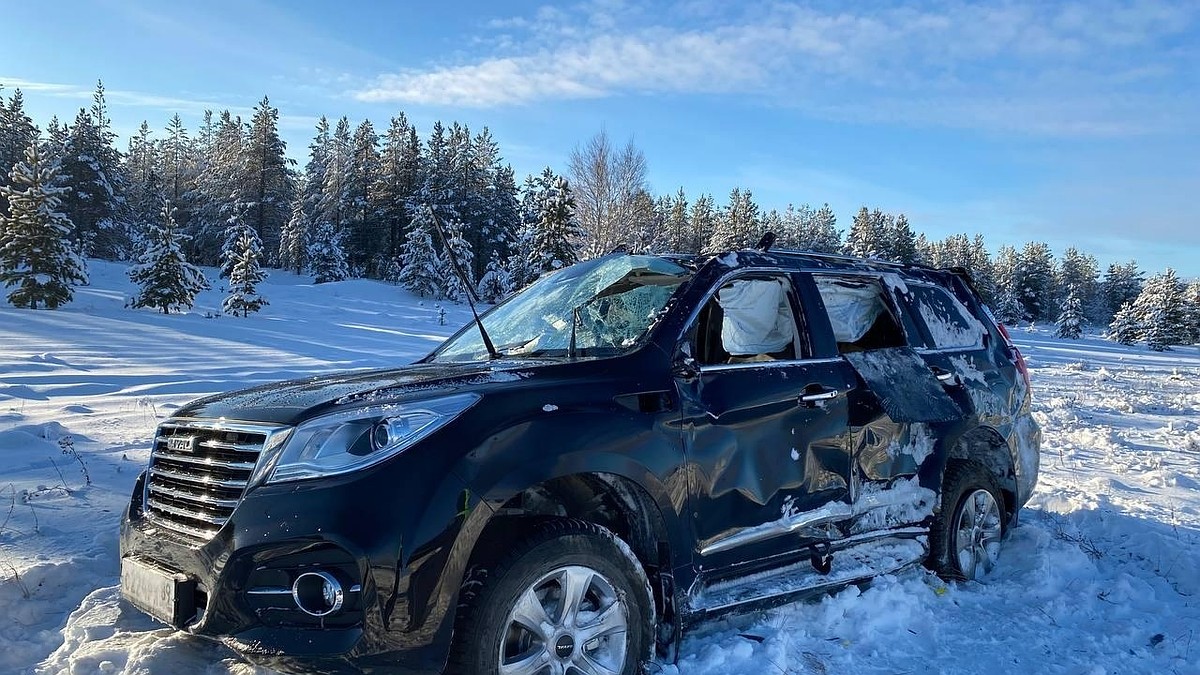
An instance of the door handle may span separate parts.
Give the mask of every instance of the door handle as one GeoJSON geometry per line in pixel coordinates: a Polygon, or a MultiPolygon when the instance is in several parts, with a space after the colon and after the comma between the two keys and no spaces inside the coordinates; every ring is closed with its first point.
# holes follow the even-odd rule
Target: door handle
{"type": "Polygon", "coordinates": [[[955,373],[936,367],[932,367],[931,369],[938,381],[944,384],[950,384],[957,385],[958,383],[955,373]]]}
{"type": "Polygon", "coordinates": [[[801,395],[799,399],[800,403],[814,403],[831,400],[838,397],[841,392],[835,389],[825,390],[813,393],[805,394],[801,395]]]}

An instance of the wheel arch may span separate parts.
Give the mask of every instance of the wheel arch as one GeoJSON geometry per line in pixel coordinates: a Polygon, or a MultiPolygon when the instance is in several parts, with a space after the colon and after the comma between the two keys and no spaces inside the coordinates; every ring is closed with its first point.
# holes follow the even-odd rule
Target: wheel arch
{"type": "Polygon", "coordinates": [[[1004,499],[1003,505],[1006,519],[1012,520],[1018,508],[1018,488],[1014,462],[1008,443],[997,430],[989,426],[979,425],[965,432],[950,445],[947,455],[947,464],[953,460],[974,462],[984,467],[995,479],[1004,499]]]}

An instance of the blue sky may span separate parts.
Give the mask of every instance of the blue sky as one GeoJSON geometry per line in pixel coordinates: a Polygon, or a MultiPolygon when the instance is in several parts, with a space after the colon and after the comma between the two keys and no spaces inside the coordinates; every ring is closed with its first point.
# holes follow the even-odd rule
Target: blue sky
{"type": "Polygon", "coordinates": [[[720,204],[733,186],[751,189],[762,207],[830,202],[844,228],[859,205],[906,213],[914,226],[935,239],[956,232],[984,232],[990,246],[1045,240],[1059,253],[1072,244],[1097,255],[1103,263],[1134,258],[1153,272],[1172,265],[1184,276],[1200,276],[1200,224],[1192,199],[1200,193],[1200,4],[1193,0],[936,2],[734,2],[706,0],[642,3],[602,0],[567,5],[532,2],[345,2],[226,0],[186,3],[125,0],[61,0],[51,3],[8,3],[0,33],[0,84],[24,89],[27,108],[40,125],[56,114],[68,122],[103,78],[116,130],[126,135],[145,119],[158,131],[176,110],[193,131],[205,107],[246,113],[266,93],[280,110],[289,153],[302,161],[318,115],[370,118],[379,127],[401,110],[425,133],[436,119],[489,127],[520,176],[549,165],[563,172],[570,149],[604,127],[619,143],[630,137],[646,153],[653,192],[713,193],[720,204]]]}

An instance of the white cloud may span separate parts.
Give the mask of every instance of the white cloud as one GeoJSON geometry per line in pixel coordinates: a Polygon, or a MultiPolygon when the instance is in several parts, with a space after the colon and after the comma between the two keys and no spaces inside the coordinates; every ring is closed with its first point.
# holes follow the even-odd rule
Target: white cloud
{"type": "Polygon", "coordinates": [[[382,74],[352,93],[362,101],[486,107],[635,94],[696,93],[741,94],[817,112],[903,102],[903,122],[942,124],[940,109],[975,108],[969,119],[986,128],[1072,135],[1111,135],[1146,129],[1137,119],[1141,109],[1122,104],[1088,105],[1097,100],[1138,100],[1141,92],[1200,67],[1196,49],[1178,37],[1195,30],[1200,5],[1160,0],[1135,2],[1045,3],[1038,0],[978,4],[950,1],[910,8],[869,9],[862,4],[830,12],[799,4],[733,5],[718,16],[710,5],[687,0],[655,15],[648,9],[619,2],[604,2],[566,8],[546,7],[527,17],[492,22],[494,53],[471,61],[382,74]]]}

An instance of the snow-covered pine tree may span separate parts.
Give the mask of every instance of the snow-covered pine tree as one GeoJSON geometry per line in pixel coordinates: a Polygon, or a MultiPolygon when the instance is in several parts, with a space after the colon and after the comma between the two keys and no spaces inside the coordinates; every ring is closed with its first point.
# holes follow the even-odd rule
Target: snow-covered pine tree
{"type": "Polygon", "coordinates": [[[88,282],[85,263],[77,254],[70,242],[73,225],[63,212],[60,196],[68,190],[56,185],[58,178],[58,165],[55,160],[44,157],[36,140],[25,150],[24,160],[12,167],[7,185],[0,186],[0,194],[8,204],[8,214],[0,213],[0,280],[6,288],[11,288],[6,300],[15,306],[36,309],[40,306],[54,309],[72,299],[72,286],[88,282]]]}
{"type": "Polygon", "coordinates": [[[279,110],[271,106],[268,98],[264,96],[255,109],[243,149],[244,157],[240,163],[243,171],[244,194],[247,205],[245,221],[257,234],[264,248],[260,253],[264,262],[274,264],[276,252],[280,250],[281,233],[290,218],[295,191],[295,183],[290,166],[295,162],[286,156],[286,143],[278,133],[279,110]]]}
{"type": "Polygon", "coordinates": [[[1028,242],[1016,256],[1014,275],[1018,299],[1021,303],[1026,317],[1033,321],[1048,321],[1056,319],[1058,306],[1056,300],[1058,296],[1056,281],[1057,273],[1054,257],[1048,245],[1041,242],[1028,242]]]}
{"type": "Polygon", "coordinates": [[[1169,268],[1162,274],[1153,276],[1147,282],[1141,293],[1133,304],[1133,309],[1142,327],[1142,336],[1151,350],[1158,351],[1168,350],[1171,345],[1178,345],[1184,342],[1187,332],[1184,296],[1184,286],[1178,279],[1173,269],[1169,268]]]}
{"type": "Polygon", "coordinates": [[[377,278],[381,276],[382,261],[386,259],[381,255],[380,244],[387,236],[376,211],[377,203],[374,193],[381,168],[379,149],[379,139],[370,120],[363,120],[355,129],[351,144],[351,157],[347,167],[346,184],[346,218],[345,222],[347,255],[352,268],[364,271],[366,275],[377,278]]]}
{"type": "Polygon", "coordinates": [[[187,232],[192,239],[189,247],[199,264],[218,265],[221,257],[221,248],[230,222],[238,221],[251,223],[257,210],[257,189],[249,178],[249,153],[246,149],[250,132],[241,119],[226,110],[221,112],[216,123],[208,119],[201,133],[201,148],[200,169],[195,190],[188,197],[188,202],[196,206],[189,216],[187,232]]]}
{"type": "Polygon", "coordinates": [[[916,237],[904,214],[899,214],[894,220],[889,217],[886,225],[885,236],[889,242],[888,251],[888,259],[898,262],[908,264],[917,262],[917,254],[916,237]]]}
{"type": "Polygon", "coordinates": [[[441,221],[442,230],[438,235],[440,241],[442,236],[448,237],[448,241],[443,241],[442,251],[438,259],[436,268],[439,272],[440,286],[438,294],[440,298],[455,301],[463,301],[470,292],[474,290],[475,282],[473,278],[474,256],[470,243],[466,239],[463,232],[464,224],[456,220],[441,221]],[[465,283],[459,276],[459,271],[466,276],[465,283]],[[469,284],[470,288],[464,287],[463,283],[469,284]]]}
{"type": "Polygon", "coordinates": [[[731,192],[728,205],[718,215],[705,251],[707,253],[718,253],[726,251],[747,249],[755,244],[762,235],[759,208],[753,200],[750,190],[745,190],[735,187],[731,192]]]}
{"type": "Polygon", "coordinates": [[[242,245],[242,238],[248,233],[251,244],[257,248],[256,259],[261,259],[263,252],[263,248],[261,240],[251,226],[244,222],[232,221],[226,229],[220,257],[220,278],[230,278],[234,267],[242,256],[240,249],[242,245]]]}
{"type": "Polygon", "coordinates": [[[289,220],[285,227],[285,235],[281,237],[280,259],[282,264],[293,270],[298,274],[308,267],[307,250],[312,235],[319,223],[328,221],[324,207],[324,184],[328,171],[331,140],[328,120],[323,116],[318,120],[315,137],[310,145],[309,160],[305,166],[289,220]]]}
{"type": "Polygon", "coordinates": [[[1065,291],[1073,286],[1087,320],[1103,321],[1105,317],[1104,302],[1099,298],[1098,265],[1095,257],[1084,253],[1074,247],[1067,247],[1060,260],[1057,281],[1058,287],[1065,291]]]}
{"type": "Polygon", "coordinates": [[[569,266],[578,261],[578,243],[583,235],[576,216],[574,196],[565,177],[555,176],[548,167],[543,173],[543,179],[546,189],[538,196],[537,219],[531,226],[527,252],[528,270],[534,279],[544,272],[569,266]]]}
{"type": "Polygon", "coordinates": [[[253,228],[247,225],[242,225],[234,229],[236,237],[226,252],[227,260],[232,262],[229,277],[229,293],[223,301],[223,311],[229,314],[245,317],[251,312],[257,312],[269,302],[257,292],[257,287],[267,276],[260,266],[260,258],[262,254],[262,244],[253,228]]]}
{"type": "MultiPolygon", "coordinates": [[[[307,249],[306,242],[308,238],[307,223],[303,210],[304,202],[303,197],[299,196],[292,201],[292,212],[280,235],[279,263],[282,268],[295,270],[298,274],[305,267],[307,260],[307,249]]],[[[299,191],[304,191],[302,186],[299,191]]]]}
{"type": "Polygon", "coordinates": [[[837,254],[842,250],[842,232],[836,228],[836,216],[829,204],[825,203],[822,207],[814,212],[807,230],[808,234],[807,249],[819,253],[837,254]]]}
{"type": "MultiPolygon", "coordinates": [[[[28,147],[38,139],[38,132],[31,119],[24,111],[23,95],[20,89],[16,89],[7,103],[0,96],[0,188],[9,184],[9,174],[11,169],[21,162],[28,147]]],[[[7,213],[7,198],[0,194],[0,216],[7,213]]]]}
{"type": "Polygon", "coordinates": [[[692,233],[691,240],[698,253],[707,250],[707,245],[716,228],[717,216],[714,198],[709,194],[701,194],[692,205],[690,219],[692,233]]]}
{"type": "Polygon", "coordinates": [[[391,119],[389,127],[384,139],[380,160],[380,171],[372,193],[376,202],[375,210],[387,233],[385,250],[390,261],[396,261],[401,253],[410,218],[407,207],[408,200],[414,198],[423,181],[422,169],[421,144],[415,128],[408,121],[404,114],[400,113],[391,119]]]}
{"type": "Polygon", "coordinates": [[[1188,284],[1184,293],[1186,331],[1185,335],[1184,344],[1195,344],[1200,343],[1200,280],[1195,280],[1188,284]]]}
{"type": "Polygon", "coordinates": [[[1133,306],[1133,302],[1129,301],[1117,309],[1109,326],[1108,338],[1122,344],[1131,345],[1137,342],[1142,337],[1142,325],[1133,306]]]}
{"type": "Polygon", "coordinates": [[[683,187],[680,187],[674,197],[668,197],[665,225],[667,247],[668,251],[679,253],[699,253],[699,245],[692,241],[692,230],[688,213],[689,204],[683,187]]]}
{"type": "Polygon", "coordinates": [[[513,289],[511,278],[501,261],[499,252],[494,250],[477,288],[477,294],[482,301],[490,303],[497,303],[511,293],[513,289]]]}
{"type": "Polygon", "coordinates": [[[102,83],[98,83],[91,109],[80,109],[65,141],[61,160],[63,177],[73,189],[64,195],[64,212],[74,225],[80,248],[86,253],[111,260],[124,259],[129,255],[130,230],[124,219],[126,212],[125,182],[119,166],[120,156],[113,144],[117,135],[112,130],[102,83]]]}
{"type": "Polygon", "coordinates": [[[316,226],[306,252],[309,264],[309,270],[316,284],[346,280],[350,274],[343,245],[343,235],[330,222],[322,222],[316,226]]]}
{"type": "Polygon", "coordinates": [[[1002,288],[998,290],[994,300],[994,312],[998,321],[1003,324],[1011,326],[1016,324],[1022,319],[1023,309],[1017,297],[1014,292],[1007,288],[1002,288]]]}
{"type": "Polygon", "coordinates": [[[147,307],[161,310],[165,315],[175,309],[187,309],[193,307],[196,294],[210,286],[201,270],[187,261],[182,249],[181,244],[185,236],[177,231],[173,208],[169,200],[164,200],[160,216],[162,221],[150,229],[147,238],[147,249],[139,259],[139,263],[130,267],[127,273],[130,279],[139,286],[139,291],[130,303],[133,308],[147,307]]]}
{"type": "Polygon", "coordinates": [[[1083,304],[1079,296],[1079,289],[1073,285],[1068,287],[1067,297],[1062,306],[1056,325],[1056,337],[1070,339],[1078,339],[1082,333],[1082,325],[1084,318],[1083,304]]]}
{"type": "Polygon", "coordinates": [[[401,268],[398,280],[401,286],[421,297],[433,297],[437,295],[441,286],[438,267],[438,257],[433,244],[433,226],[429,209],[417,208],[412,213],[410,225],[401,252],[401,268]]]}
{"type": "Polygon", "coordinates": [[[1134,260],[1124,264],[1113,263],[1108,267],[1101,285],[1100,292],[1110,313],[1115,314],[1125,303],[1132,303],[1139,295],[1144,284],[1144,276],[1134,260]]]}
{"type": "Polygon", "coordinates": [[[328,145],[328,160],[322,188],[321,205],[321,213],[338,233],[344,232],[350,209],[349,204],[350,200],[348,179],[352,162],[352,139],[348,119],[343,116],[338,122],[328,145]]]}
{"type": "Polygon", "coordinates": [[[871,213],[865,206],[860,208],[853,220],[845,241],[845,253],[849,255],[866,258],[878,258],[889,250],[885,239],[886,235],[887,217],[878,209],[871,213]]]}

